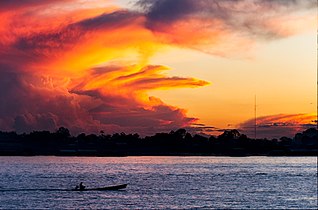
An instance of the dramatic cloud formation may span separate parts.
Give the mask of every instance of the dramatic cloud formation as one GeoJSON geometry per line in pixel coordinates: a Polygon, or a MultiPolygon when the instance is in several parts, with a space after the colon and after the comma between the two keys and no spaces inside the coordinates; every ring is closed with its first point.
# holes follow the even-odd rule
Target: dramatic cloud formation
{"type": "Polygon", "coordinates": [[[158,50],[168,45],[193,48],[218,55],[231,54],[232,51],[243,50],[257,39],[274,39],[290,35],[294,32],[287,22],[286,26],[278,27],[276,23],[277,19],[288,17],[293,12],[307,18],[307,12],[297,13],[313,7],[313,1],[295,1],[285,4],[280,1],[236,1],[172,0],[138,1],[136,10],[125,10],[109,5],[108,1],[92,1],[84,2],[79,0],[51,1],[20,0],[22,1],[0,1],[0,87],[1,91],[0,108],[0,129],[27,132],[37,129],[53,130],[60,126],[66,126],[74,132],[97,132],[102,129],[108,132],[136,132],[146,134],[189,126],[196,122],[197,118],[187,117],[184,109],[165,104],[160,99],[147,95],[148,91],[156,89],[191,88],[207,85],[208,82],[192,78],[170,77],[163,72],[169,69],[161,65],[150,65],[147,60],[158,50]],[[254,17],[256,13],[262,13],[267,18],[254,17]],[[236,49],[238,43],[241,49],[236,49]]]}
{"type": "MultiPolygon", "coordinates": [[[[317,116],[312,114],[288,114],[290,115],[284,114],[280,114],[278,115],[260,117],[256,119],[256,132],[257,136],[261,137],[266,136],[269,138],[279,138],[284,136],[289,137],[293,137],[295,133],[301,132],[309,128],[317,126],[317,116]]],[[[254,137],[255,133],[254,131],[255,119],[251,119],[243,123],[239,126],[241,131],[245,134],[252,138],[254,137]]]]}

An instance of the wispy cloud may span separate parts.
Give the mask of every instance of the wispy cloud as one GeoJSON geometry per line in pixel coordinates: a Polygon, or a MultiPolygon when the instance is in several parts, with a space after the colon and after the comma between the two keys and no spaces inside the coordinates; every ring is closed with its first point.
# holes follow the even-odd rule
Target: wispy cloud
{"type": "MultiPolygon", "coordinates": [[[[256,131],[257,137],[262,138],[266,137],[267,138],[279,138],[283,136],[292,137],[298,132],[301,132],[306,129],[317,126],[316,119],[317,121],[317,116],[313,114],[279,114],[275,115],[259,117],[256,120],[256,131]]],[[[255,134],[254,130],[255,124],[255,119],[251,119],[239,125],[240,131],[245,134],[252,138],[253,138],[255,134]]]]}

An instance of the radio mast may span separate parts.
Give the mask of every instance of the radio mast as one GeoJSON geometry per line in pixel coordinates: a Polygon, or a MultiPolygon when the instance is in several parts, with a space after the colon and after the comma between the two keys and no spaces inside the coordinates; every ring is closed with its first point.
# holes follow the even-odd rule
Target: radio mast
{"type": "Polygon", "coordinates": [[[256,96],[255,94],[254,101],[254,138],[256,141],[256,135],[257,137],[256,131],[257,125],[257,121],[256,116],[257,118],[256,111],[256,96]]]}

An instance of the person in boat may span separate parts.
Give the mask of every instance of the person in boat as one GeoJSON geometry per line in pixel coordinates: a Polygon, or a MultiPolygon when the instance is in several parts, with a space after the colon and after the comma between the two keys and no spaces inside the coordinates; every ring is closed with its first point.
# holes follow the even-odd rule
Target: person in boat
{"type": "Polygon", "coordinates": [[[75,187],[75,190],[84,190],[86,186],[82,184],[84,183],[83,182],[79,182],[81,183],[75,187]]]}

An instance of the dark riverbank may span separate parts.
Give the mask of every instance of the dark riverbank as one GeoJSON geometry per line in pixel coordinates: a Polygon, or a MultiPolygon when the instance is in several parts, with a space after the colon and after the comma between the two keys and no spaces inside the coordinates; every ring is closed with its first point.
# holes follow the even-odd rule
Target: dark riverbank
{"type": "Polygon", "coordinates": [[[251,139],[235,130],[226,131],[222,134],[216,137],[212,136],[208,137],[197,134],[193,136],[184,129],[180,129],[169,133],[158,133],[153,136],[149,136],[142,138],[137,134],[125,134],[125,133],[109,135],[102,133],[98,135],[93,134],[87,135],[83,133],[75,137],[70,135],[68,129],[61,127],[56,132],[52,133],[48,131],[35,131],[28,134],[17,134],[14,132],[0,132],[0,156],[24,156],[43,155],[66,156],[317,156],[317,129],[311,128],[301,133],[296,134],[294,138],[281,137],[280,139],[251,139]]]}

